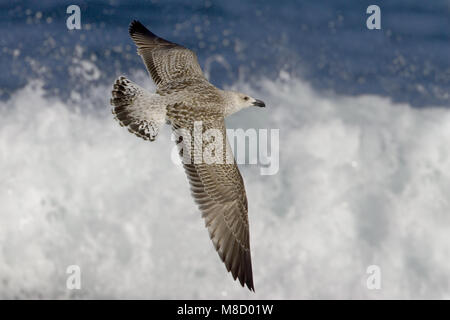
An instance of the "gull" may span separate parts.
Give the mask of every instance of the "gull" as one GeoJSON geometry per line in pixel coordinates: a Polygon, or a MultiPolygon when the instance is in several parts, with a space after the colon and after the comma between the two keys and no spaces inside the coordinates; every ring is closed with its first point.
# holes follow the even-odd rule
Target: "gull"
{"type": "MultiPolygon", "coordinates": [[[[115,81],[111,97],[112,112],[121,126],[127,127],[130,132],[145,140],[154,141],[162,125],[167,122],[174,130],[184,129],[191,133],[195,130],[195,123],[201,122],[201,134],[210,129],[218,130],[223,136],[223,153],[230,152],[230,147],[226,134],[225,117],[250,106],[265,107],[264,102],[239,92],[221,90],[210,83],[205,77],[194,52],[182,46],[159,37],[135,20],[129,25],[129,33],[152,79],[156,85],[156,92],[152,93],[122,76],[115,81]]],[[[234,157],[231,161],[216,163],[201,161],[182,161],[190,186],[191,194],[200,209],[211,239],[217,252],[234,279],[238,278],[241,285],[247,286],[249,290],[254,291],[250,244],[248,213],[248,204],[243,180],[234,157]]],[[[188,148],[189,156],[194,155],[190,147],[192,142],[182,138],[184,149],[179,152],[182,157],[188,148]]]]}

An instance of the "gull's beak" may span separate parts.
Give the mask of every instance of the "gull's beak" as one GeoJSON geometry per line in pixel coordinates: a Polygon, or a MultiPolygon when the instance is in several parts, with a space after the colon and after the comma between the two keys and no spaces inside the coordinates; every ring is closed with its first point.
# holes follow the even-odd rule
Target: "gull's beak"
{"type": "Polygon", "coordinates": [[[255,100],[252,105],[260,107],[265,107],[265,103],[263,101],[256,99],[255,100]]]}

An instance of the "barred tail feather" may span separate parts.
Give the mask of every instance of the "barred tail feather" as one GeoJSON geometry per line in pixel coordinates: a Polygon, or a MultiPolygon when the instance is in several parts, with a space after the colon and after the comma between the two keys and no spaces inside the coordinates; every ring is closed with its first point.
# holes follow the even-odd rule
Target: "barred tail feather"
{"type": "Polygon", "coordinates": [[[121,126],[127,127],[129,131],[137,136],[146,140],[154,141],[159,131],[160,126],[165,122],[165,115],[164,108],[160,108],[155,102],[157,101],[157,96],[149,92],[122,76],[115,81],[113,86],[112,95],[110,102],[113,107],[112,112],[121,126]]]}

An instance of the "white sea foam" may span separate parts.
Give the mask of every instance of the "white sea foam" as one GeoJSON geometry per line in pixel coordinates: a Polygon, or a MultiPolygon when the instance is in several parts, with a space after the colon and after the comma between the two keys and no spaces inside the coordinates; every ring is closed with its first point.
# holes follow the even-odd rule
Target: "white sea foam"
{"type": "Polygon", "coordinates": [[[113,120],[107,105],[110,87],[93,88],[92,99],[80,102],[80,107],[63,103],[55,98],[44,98],[42,88],[31,83],[0,106],[0,298],[290,298],[449,298],[450,260],[450,110],[443,108],[414,109],[406,105],[393,104],[389,99],[375,96],[346,97],[318,94],[302,81],[284,75],[279,81],[264,80],[256,86],[236,84],[239,89],[265,101],[268,107],[244,111],[228,120],[229,127],[280,128],[280,170],[276,176],[260,176],[258,167],[245,165],[242,169],[248,195],[256,295],[240,287],[226,271],[214,250],[188,189],[188,183],[182,170],[171,162],[170,130],[166,128],[156,142],[149,143],[130,134],[113,120]],[[66,267],[73,264],[81,266],[82,290],[66,290],[66,267]],[[370,291],[366,287],[366,267],[374,264],[381,267],[382,289],[370,291]],[[105,97],[105,108],[97,113],[91,106],[100,97],[105,97]]]}

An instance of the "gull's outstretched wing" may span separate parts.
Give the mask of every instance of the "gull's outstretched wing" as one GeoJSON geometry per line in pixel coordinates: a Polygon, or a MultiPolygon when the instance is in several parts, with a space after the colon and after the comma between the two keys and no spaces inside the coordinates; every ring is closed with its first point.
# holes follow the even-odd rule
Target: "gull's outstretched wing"
{"type": "MultiPolygon", "coordinates": [[[[223,155],[224,163],[183,163],[189,181],[193,198],[198,205],[203,217],[211,239],[220,257],[224,263],[228,271],[232,273],[234,279],[238,278],[242,286],[246,285],[249,289],[254,291],[250,246],[248,215],[248,204],[243,180],[234,158],[227,162],[227,154],[233,156],[226,135],[226,130],[223,117],[216,116],[210,118],[199,116],[195,121],[202,120],[202,132],[211,129],[216,129],[223,134],[223,155]]],[[[168,115],[172,120],[173,129],[186,128],[190,126],[185,122],[192,110],[178,106],[177,108],[168,107],[168,115]],[[180,116],[177,122],[177,114],[184,115],[183,120],[180,116]]],[[[193,141],[189,150],[193,150],[193,141]]]]}
{"type": "Polygon", "coordinates": [[[238,278],[243,287],[245,283],[249,289],[254,291],[249,237],[248,208],[246,195],[243,181],[236,164],[216,164],[212,165],[204,164],[185,164],[184,167],[191,186],[191,192],[202,213],[205,220],[205,225],[208,229],[210,237],[220,257],[226,266],[227,270],[231,272],[234,279],[238,278]]]}
{"type": "Polygon", "coordinates": [[[150,31],[138,21],[133,21],[129,27],[129,33],[138,48],[138,52],[141,56],[153,80],[157,86],[169,84],[173,81],[177,81],[201,77],[205,78],[197,59],[196,54],[192,51],[184,47],[161,38],[157,36],[150,31]]]}

